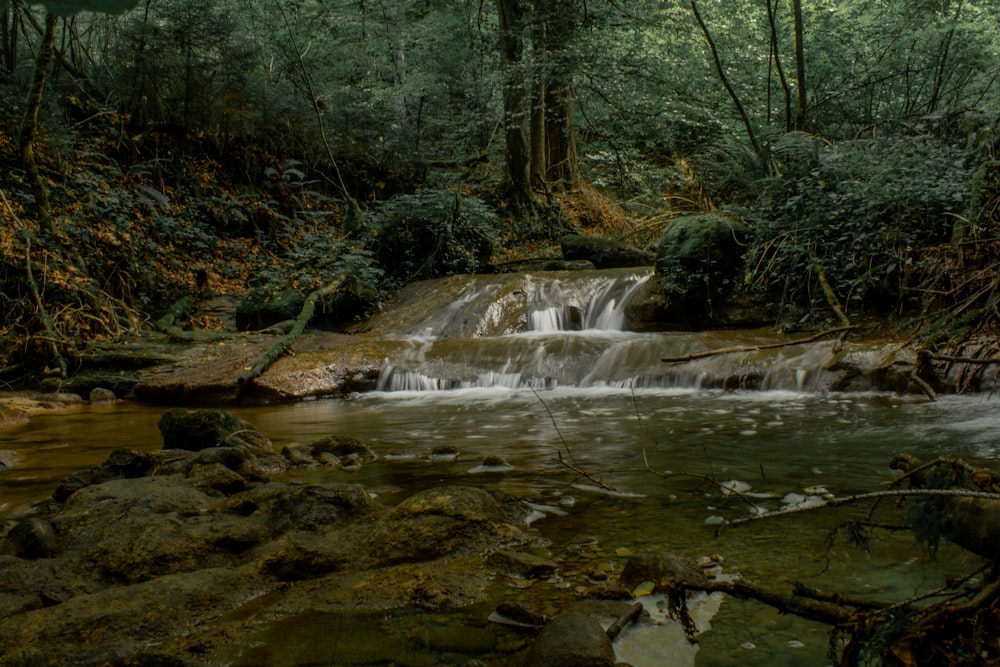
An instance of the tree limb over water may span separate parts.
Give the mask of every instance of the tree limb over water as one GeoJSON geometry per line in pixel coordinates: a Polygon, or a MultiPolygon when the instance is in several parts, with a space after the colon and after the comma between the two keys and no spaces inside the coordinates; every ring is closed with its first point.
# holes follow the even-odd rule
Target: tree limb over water
{"type": "Polygon", "coordinates": [[[665,357],[660,360],[667,363],[678,363],[728,354],[754,352],[811,343],[826,337],[847,332],[857,328],[856,324],[845,326],[823,331],[805,338],[793,341],[755,346],[736,346],[672,357],[665,357]]]}

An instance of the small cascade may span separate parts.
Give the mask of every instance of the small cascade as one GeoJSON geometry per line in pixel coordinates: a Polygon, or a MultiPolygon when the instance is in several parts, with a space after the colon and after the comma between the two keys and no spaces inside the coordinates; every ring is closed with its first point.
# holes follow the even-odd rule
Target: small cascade
{"type": "Polygon", "coordinates": [[[562,331],[596,330],[621,331],[625,325],[625,307],[634,293],[649,279],[650,273],[640,275],[619,276],[593,280],[583,284],[564,284],[560,279],[541,285],[529,298],[529,304],[551,304],[531,310],[528,314],[528,331],[551,333],[562,331]]]}
{"type": "Polygon", "coordinates": [[[378,392],[418,392],[463,389],[550,389],[555,387],[762,390],[809,392],[846,389],[873,389],[874,369],[891,366],[893,349],[855,344],[835,347],[832,340],[772,349],[765,348],[783,339],[772,331],[640,332],[628,331],[628,304],[652,274],[648,271],[615,271],[466,277],[455,295],[435,294],[442,305],[430,312],[425,309],[399,333],[392,333],[404,346],[388,360],[378,381],[378,392]],[[663,357],[683,357],[711,350],[736,348],[748,350],[696,358],[679,363],[663,363],[663,357]]]}

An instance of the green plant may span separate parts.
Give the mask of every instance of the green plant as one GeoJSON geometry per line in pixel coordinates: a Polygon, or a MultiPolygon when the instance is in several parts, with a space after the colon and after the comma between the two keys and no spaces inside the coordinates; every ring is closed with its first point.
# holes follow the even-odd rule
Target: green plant
{"type": "Polygon", "coordinates": [[[438,276],[474,272],[488,260],[499,244],[499,217],[484,201],[474,197],[463,196],[450,190],[426,189],[413,194],[396,196],[376,206],[372,214],[373,246],[375,254],[391,282],[400,283],[438,276]]]}
{"type": "Polygon", "coordinates": [[[825,277],[843,308],[852,313],[901,307],[908,290],[920,274],[921,249],[950,240],[954,222],[968,205],[971,164],[964,150],[927,135],[906,136],[888,140],[851,141],[828,145],[801,134],[786,141],[784,150],[776,152],[780,174],[767,180],[752,210],[756,231],[749,251],[747,283],[770,296],[779,309],[790,305],[810,309],[825,297],[816,284],[825,277]]]}

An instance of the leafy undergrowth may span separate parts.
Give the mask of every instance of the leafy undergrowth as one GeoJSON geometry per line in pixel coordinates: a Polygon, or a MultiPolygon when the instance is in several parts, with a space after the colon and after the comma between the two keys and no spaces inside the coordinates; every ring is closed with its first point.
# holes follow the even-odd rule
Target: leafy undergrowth
{"type": "MultiPolygon", "coordinates": [[[[503,219],[493,211],[504,210],[494,177],[478,196],[469,188],[419,188],[419,182],[395,179],[396,197],[366,202],[360,222],[344,223],[348,207],[324,164],[308,166],[291,155],[278,155],[244,138],[211,136],[163,123],[130,128],[129,118],[76,97],[51,97],[44,115],[37,149],[40,171],[52,205],[51,231],[38,223],[39,213],[15,138],[22,111],[14,85],[0,83],[0,210],[5,224],[0,229],[0,307],[6,315],[0,326],[0,382],[16,386],[45,375],[70,376],[95,347],[136,339],[183,297],[228,294],[276,295],[292,288],[306,295],[341,276],[348,294],[335,294],[318,306],[325,322],[345,322],[363,316],[394,290],[410,280],[477,270],[485,264],[534,255],[558,255],[557,239],[568,230],[624,236],[630,223],[618,207],[591,187],[540,199],[538,216],[526,221],[503,219]]],[[[375,173],[370,166],[355,165],[347,181],[375,173]]],[[[218,319],[187,322],[191,328],[220,327],[218,319]]]]}

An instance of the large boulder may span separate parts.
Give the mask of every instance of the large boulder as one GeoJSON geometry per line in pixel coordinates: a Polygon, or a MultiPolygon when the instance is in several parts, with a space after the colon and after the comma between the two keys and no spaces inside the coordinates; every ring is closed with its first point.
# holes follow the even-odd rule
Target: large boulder
{"type": "Polygon", "coordinates": [[[698,325],[723,323],[727,306],[733,303],[740,290],[744,265],[744,252],[749,234],[749,226],[741,220],[715,212],[708,212],[679,217],[670,222],[662,234],[656,257],[656,273],[659,285],[669,299],[668,309],[678,309],[682,312],[673,316],[678,319],[686,319],[698,325]]]}
{"type": "Polygon", "coordinates": [[[165,411],[157,423],[162,436],[164,449],[178,449],[196,451],[223,445],[240,445],[256,453],[272,454],[273,450],[270,440],[252,424],[238,418],[225,410],[204,408],[198,409],[172,408],[165,411]]]}

